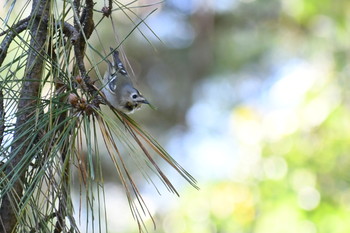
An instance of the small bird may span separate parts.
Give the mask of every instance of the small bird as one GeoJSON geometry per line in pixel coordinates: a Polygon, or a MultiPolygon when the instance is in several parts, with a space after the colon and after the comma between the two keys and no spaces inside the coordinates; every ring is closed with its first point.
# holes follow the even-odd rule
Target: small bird
{"type": "Polygon", "coordinates": [[[119,52],[111,48],[112,53],[114,62],[113,64],[108,61],[108,70],[105,72],[103,80],[103,87],[102,91],[105,96],[107,101],[115,108],[125,113],[132,113],[136,110],[140,108],[142,104],[150,104],[134,86],[124,67],[124,66],[119,58],[119,52]]]}

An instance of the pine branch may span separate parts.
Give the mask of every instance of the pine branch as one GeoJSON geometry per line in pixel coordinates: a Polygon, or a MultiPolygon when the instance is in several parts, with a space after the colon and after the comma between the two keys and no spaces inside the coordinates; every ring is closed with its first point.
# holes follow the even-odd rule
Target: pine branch
{"type": "Polygon", "coordinates": [[[32,17],[28,17],[19,21],[14,25],[10,28],[0,33],[0,37],[6,34],[10,31],[14,29],[17,30],[19,29],[20,31],[20,28],[24,28],[25,29],[27,27],[28,23],[31,18],[32,17]]]}
{"type": "Polygon", "coordinates": [[[89,77],[87,75],[86,69],[84,63],[84,57],[86,44],[86,40],[89,39],[92,33],[94,28],[93,13],[93,8],[94,4],[92,0],[86,0],[86,5],[83,10],[82,14],[79,20],[76,19],[79,15],[79,11],[78,11],[80,4],[76,3],[79,1],[74,1],[75,10],[77,15],[74,19],[74,26],[76,30],[81,32],[79,35],[77,42],[74,45],[74,52],[78,68],[80,72],[80,74],[83,78],[86,84],[90,83],[89,77]]]}
{"type": "Polygon", "coordinates": [[[79,33],[74,26],[68,23],[69,22],[65,22],[62,24],[58,24],[57,22],[57,26],[60,27],[62,27],[63,32],[65,36],[70,37],[70,39],[73,45],[77,41],[79,37],[79,33]]]}
{"type": "Polygon", "coordinates": [[[16,36],[20,33],[26,29],[27,29],[30,17],[29,19],[29,17],[25,19],[20,21],[13,27],[3,32],[2,32],[0,36],[7,34],[0,46],[0,66],[1,66],[6,57],[8,49],[11,43],[16,36]]]}
{"type": "MultiPolygon", "coordinates": [[[[28,28],[29,22],[31,18],[38,17],[40,21],[40,15],[32,15],[32,17],[28,17],[20,21],[10,28],[0,33],[0,37],[4,35],[6,35],[6,36],[0,45],[0,67],[6,57],[8,49],[11,43],[16,36],[28,28]]],[[[57,22],[56,25],[62,27],[63,33],[68,37],[70,37],[71,41],[73,44],[77,41],[79,37],[79,33],[78,32],[72,25],[67,22],[63,22],[63,24],[60,24],[60,22],[57,22]]]]}
{"type": "MultiPolygon", "coordinates": [[[[15,128],[14,139],[13,137],[14,142],[11,149],[10,161],[6,169],[7,179],[12,183],[12,190],[8,192],[3,197],[0,209],[0,218],[3,232],[13,232],[17,223],[17,212],[20,207],[20,201],[23,195],[23,184],[25,180],[25,170],[21,168],[21,172],[14,173],[16,166],[18,167],[27,150],[30,146],[30,140],[26,140],[25,135],[26,128],[30,127],[25,123],[33,116],[36,103],[36,99],[39,94],[39,89],[43,72],[43,55],[46,41],[49,13],[51,3],[50,0],[33,0],[31,15],[33,22],[30,29],[31,36],[31,40],[28,54],[28,58],[27,62],[18,104],[18,114],[15,128]]],[[[12,40],[15,34],[11,34],[6,36],[12,40]]],[[[1,54],[4,55],[4,49],[1,54]]],[[[8,49],[8,46],[4,48],[8,49]]]]}

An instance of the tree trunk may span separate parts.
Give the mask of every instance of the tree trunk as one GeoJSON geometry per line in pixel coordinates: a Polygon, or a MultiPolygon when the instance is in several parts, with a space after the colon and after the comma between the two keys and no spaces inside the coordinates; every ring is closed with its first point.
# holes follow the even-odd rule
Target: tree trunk
{"type": "Polygon", "coordinates": [[[43,59],[47,37],[47,29],[49,16],[50,0],[33,0],[31,15],[33,23],[30,28],[31,39],[26,67],[25,74],[23,78],[22,87],[18,104],[16,127],[13,139],[14,143],[11,149],[10,162],[6,170],[7,177],[10,182],[14,182],[13,189],[4,196],[0,208],[0,215],[1,221],[0,232],[6,232],[8,233],[14,231],[17,221],[17,212],[20,207],[23,190],[23,184],[25,180],[25,168],[18,174],[12,174],[14,167],[19,165],[28,148],[30,147],[29,142],[31,140],[26,140],[29,135],[25,133],[27,126],[26,128],[25,124],[31,116],[32,118],[35,111],[37,103],[37,98],[40,94],[39,91],[40,83],[42,79],[44,61],[43,59]]]}

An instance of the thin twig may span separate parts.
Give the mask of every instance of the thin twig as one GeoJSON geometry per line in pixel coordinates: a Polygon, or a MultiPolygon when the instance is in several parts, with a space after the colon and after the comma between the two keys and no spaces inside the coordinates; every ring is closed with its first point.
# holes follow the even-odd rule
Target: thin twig
{"type": "Polygon", "coordinates": [[[7,55],[7,52],[10,45],[13,39],[20,33],[26,29],[27,29],[29,21],[30,20],[26,20],[16,27],[13,27],[8,30],[10,31],[7,31],[7,35],[6,36],[3,40],[0,45],[0,66],[1,66],[7,55]]]}
{"type": "Polygon", "coordinates": [[[86,69],[84,63],[84,49],[85,48],[81,49],[82,40],[80,38],[74,45],[74,52],[77,65],[81,76],[83,77],[84,81],[86,81],[87,80],[86,75],[86,69]]]}
{"type": "Polygon", "coordinates": [[[92,0],[86,0],[86,6],[83,11],[82,17],[81,18],[81,22],[86,39],[89,39],[92,33],[94,28],[93,13],[93,8],[94,4],[92,0]],[[84,14],[84,18],[83,16],[84,14]]]}
{"type": "Polygon", "coordinates": [[[80,15],[80,1],[78,0],[74,0],[73,3],[74,22],[74,26],[77,30],[79,29],[79,25],[78,23],[80,15]]]}
{"type": "Polygon", "coordinates": [[[6,34],[10,31],[14,29],[15,29],[23,27],[23,23],[24,24],[28,25],[28,23],[31,18],[30,16],[28,17],[17,22],[17,23],[6,30],[0,33],[0,37],[6,34]]]}
{"type": "MultiPolygon", "coordinates": [[[[20,33],[28,28],[29,22],[31,18],[32,17],[28,17],[22,20],[21,20],[13,26],[7,30],[0,33],[0,36],[7,34],[7,35],[2,42],[0,46],[0,67],[6,57],[8,49],[13,39],[20,33]]],[[[64,22],[62,26],[63,32],[66,36],[71,38],[71,42],[74,44],[77,40],[79,38],[79,34],[77,30],[70,24],[68,22],[64,22]]],[[[38,16],[32,16],[36,18],[38,16]]],[[[56,24],[59,25],[59,23],[56,24]]]]}
{"type": "MultiPolygon", "coordinates": [[[[89,39],[92,33],[94,28],[93,13],[93,8],[94,4],[92,0],[86,0],[86,6],[84,7],[82,15],[78,22],[77,17],[74,17],[74,26],[77,30],[81,32],[77,41],[74,45],[74,51],[77,64],[79,70],[81,75],[86,83],[90,83],[89,77],[87,75],[86,69],[84,63],[84,56],[86,44],[86,40],[89,39]]],[[[73,6],[75,6],[76,14],[78,14],[77,9],[77,3],[73,6]]]]}
{"type": "Polygon", "coordinates": [[[69,22],[65,22],[62,24],[56,24],[60,27],[62,27],[62,30],[65,36],[70,37],[70,39],[73,44],[77,41],[79,37],[79,33],[74,26],[68,23],[69,22]]]}

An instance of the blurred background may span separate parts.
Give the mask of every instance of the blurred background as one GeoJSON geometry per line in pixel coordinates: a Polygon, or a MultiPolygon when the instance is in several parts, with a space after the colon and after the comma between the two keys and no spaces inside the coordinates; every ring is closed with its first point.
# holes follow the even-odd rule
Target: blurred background
{"type": "MultiPolygon", "coordinates": [[[[161,196],[142,179],[138,181],[145,199],[153,214],[157,225],[155,232],[174,233],[241,233],[245,232],[264,233],[309,233],[324,232],[341,233],[350,232],[350,226],[347,222],[350,216],[350,118],[348,80],[350,69],[348,64],[350,44],[350,2],[343,0],[281,0],[190,0],[186,1],[170,0],[157,4],[153,1],[143,1],[135,2],[134,11],[141,19],[157,8],[146,20],[123,44],[123,48],[132,68],[135,81],[145,96],[157,107],[156,111],[146,107],[134,114],[134,118],[156,138],[178,162],[184,166],[198,181],[201,190],[195,190],[169,168],[166,172],[179,189],[180,198],[170,194],[160,184],[161,196]]],[[[110,232],[137,232],[137,227],[131,216],[123,191],[114,181],[106,185],[106,198],[110,232]]],[[[99,35],[103,41],[120,41],[129,34],[132,25],[123,12],[118,11],[113,16],[117,31],[111,33],[109,21],[99,35]]],[[[104,43],[105,51],[116,42],[104,43]]],[[[150,219],[147,225],[152,233],[152,225],[150,219]]],[[[96,41],[96,48],[102,43],[96,41]]]]}
{"type": "MultiPolygon", "coordinates": [[[[158,110],[146,107],[132,115],[171,155],[197,179],[200,190],[196,190],[188,184],[171,169],[166,168],[166,172],[179,191],[180,198],[168,193],[166,189],[159,185],[161,195],[141,177],[137,182],[156,222],[157,228],[153,230],[151,220],[147,220],[146,224],[150,232],[169,233],[317,233],[343,233],[350,232],[349,218],[350,214],[350,129],[349,82],[350,68],[348,64],[350,45],[350,2],[345,0],[186,0],[169,0],[159,3],[147,0],[142,0],[129,5],[135,14],[127,12],[132,21],[120,10],[114,12],[112,16],[116,31],[111,29],[111,21],[105,19],[90,40],[99,51],[107,51],[128,36],[122,46],[129,63],[129,70],[137,86],[158,110]],[[154,12],[129,35],[132,27],[156,8],[154,12]]],[[[125,194],[106,155],[105,165],[107,174],[105,190],[109,232],[137,233],[137,226],[131,215],[125,194]]],[[[96,9],[101,9],[104,3],[97,2],[96,9]]],[[[96,23],[102,16],[95,14],[96,23]]],[[[101,73],[106,66],[101,64],[101,73]]]]}
{"type": "MultiPolygon", "coordinates": [[[[141,30],[154,47],[139,33],[135,32],[124,44],[125,52],[131,63],[139,87],[157,108],[157,112],[145,107],[134,115],[189,172],[199,181],[200,191],[195,190],[169,171],[170,175],[180,189],[180,199],[163,191],[160,197],[148,186],[144,187],[144,194],[156,218],[157,232],[182,233],[240,232],[269,233],[283,233],[350,232],[350,226],[347,222],[350,215],[350,155],[350,142],[349,93],[348,89],[350,36],[349,30],[350,2],[326,0],[251,0],[187,1],[169,0],[149,8],[138,8],[140,15],[145,15],[152,9],[159,9],[145,21],[163,43],[159,41],[145,25],[141,25],[141,30]]],[[[137,232],[133,221],[125,221],[125,212],[118,210],[111,221],[110,229],[121,229],[114,232],[137,232]],[[115,219],[123,219],[119,224],[115,219]]],[[[140,1],[141,6],[151,1],[140,1]]]]}

